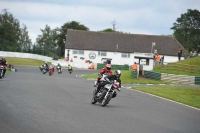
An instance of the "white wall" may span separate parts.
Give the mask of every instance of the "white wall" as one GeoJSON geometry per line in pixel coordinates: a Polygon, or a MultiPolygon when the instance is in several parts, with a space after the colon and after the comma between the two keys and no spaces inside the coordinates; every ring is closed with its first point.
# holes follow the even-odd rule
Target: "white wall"
{"type": "Polygon", "coordinates": [[[34,59],[41,60],[45,62],[50,62],[55,65],[57,65],[59,63],[63,66],[67,66],[68,64],[69,63],[63,60],[56,61],[51,59],[53,58],[49,57],[40,55],[28,53],[13,52],[1,51],[0,52],[0,57],[4,56],[5,57],[12,57],[25,58],[29,58],[34,59]]]}
{"type": "MultiPolygon", "coordinates": [[[[117,52],[106,52],[107,54],[107,56],[100,56],[98,55],[98,51],[84,50],[84,55],[78,54],[73,54],[73,49],[69,49],[65,49],[65,57],[66,59],[68,50],[70,50],[69,53],[70,59],[73,59],[74,66],[80,68],[87,68],[91,65],[89,63],[85,63],[85,60],[91,60],[95,65],[95,68],[97,63],[103,63],[101,59],[104,58],[110,58],[112,59],[111,64],[122,65],[126,64],[131,65],[135,62],[138,63],[139,61],[139,60],[134,58],[135,56],[146,57],[152,57],[154,56],[150,53],[132,53],[130,54],[130,58],[125,58],[121,57],[121,54],[123,53],[117,52]],[[92,51],[93,52],[96,54],[96,58],[94,59],[90,59],[89,56],[89,55],[92,51]],[[80,59],[80,57],[84,57],[86,59],[82,60],[80,59]],[[77,56],[77,58],[74,58],[74,56],[77,56]]],[[[165,64],[172,62],[174,62],[178,61],[178,57],[174,56],[164,56],[164,60],[165,64]]],[[[153,68],[153,64],[154,64],[153,60],[150,60],[150,62],[148,66],[146,65],[143,66],[144,70],[152,70],[153,68]]],[[[141,60],[141,63],[145,64],[144,63],[146,62],[142,62],[145,60],[141,60]]],[[[161,57],[163,56],[162,54],[161,57]]],[[[184,59],[183,57],[182,59],[184,59]]]]}
{"type": "MultiPolygon", "coordinates": [[[[67,66],[68,64],[69,63],[73,66],[79,68],[86,68],[86,69],[92,64],[86,63],[85,64],[85,60],[91,60],[95,65],[95,69],[97,67],[97,63],[104,63],[100,60],[103,58],[110,58],[112,59],[111,63],[114,64],[118,65],[122,65],[126,64],[131,65],[135,62],[139,63],[138,62],[138,59],[133,58],[136,56],[146,57],[150,57],[151,56],[150,53],[132,53],[130,54],[130,58],[122,58],[121,55],[123,53],[115,52],[107,52],[107,56],[98,56],[98,51],[96,51],[84,50],[84,55],[74,54],[72,54],[72,49],[70,49],[70,59],[72,58],[73,60],[73,62],[67,62],[64,60],[60,60],[56,61],[51,59],[53,58],[49,57],[35,54],[26,53],[14,52],[0,51],[0,56],[10,57],[29,58],[41,60],[49,62],[51,62],[55,65],[57,65],[59,63],[63,66],[67,66]],[[90,59],[89,56],[89,55],[92,51],[93,52],[96,54],[96,58],[94,59],[90,59]],[[80,59],[80,57],[84,57],[86,59],[82,60],[80,59]],[[77,58],[73,58],[75,56],[77,56],[77,58]]],[[[178,57],[174,56],[164,56],[164,60],[165,64],[178,61],[178,57]]],[[[150,60],[150,65],[146,66],[147,65],[143,65],[143,69],[146,70],[152,70],[153,68],[153,60],[150,60]]],[[[65,51],[65,59],[67,56],[67,48],[65,51]]],[[[141,63],[144,63],[146,62],[142,62],[142,60],[141,59],[141,63]]],[[[183,60],[184,58],[182,57],[181,59],[183,60]]],[[[161,56],[162,58],[162,55],[161,56]]]]}

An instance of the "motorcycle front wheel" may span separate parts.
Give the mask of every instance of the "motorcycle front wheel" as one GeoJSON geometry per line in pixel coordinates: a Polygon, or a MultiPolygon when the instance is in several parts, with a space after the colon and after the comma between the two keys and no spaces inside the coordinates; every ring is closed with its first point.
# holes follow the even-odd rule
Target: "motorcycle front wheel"
{"type": "Polygon", "coordinates": [[[0,78],[4,77],[3,76],[3,70],[0,70],[0,78]]]}
{"type": "Polygon", "coordinates": [[[112,97],[112,94],[109,94],[106,99],[105,96],[101,104],[102,107],[106,106],[108,104],[112,97]]]}
{"type": "Polygon", "coordinates": [[[97,102],[96,97],[97,96],[94,96],[91,101],[91,104],[95,104],[97,102]]]}

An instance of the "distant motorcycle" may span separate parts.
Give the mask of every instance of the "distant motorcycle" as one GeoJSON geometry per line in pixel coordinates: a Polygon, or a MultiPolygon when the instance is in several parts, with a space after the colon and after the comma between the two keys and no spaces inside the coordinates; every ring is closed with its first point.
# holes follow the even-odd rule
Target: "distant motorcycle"
{"type": "Polygon", "coordinates": [[[15,65],[9,64],[8,67],[9,68],[12,70],[15,70],[13,71],[17,72],[17,69],[13,66],[15,65]]]}
{"type": "Polygon", "coordinates": [[[68,67],[68,72],[71,74],[73,70],[72,71],[72,67],[68,67]]]}
{"type": "Polygon", "coordinates": [[[41,66],[39,66],[40,71],[43,71],[44,68],[42,64],[41,66]]]}
{"type": "Polygon", "coordinates": [[[44,75],[46,73],[50,70],[49,69],[44,63],[43,68],[42,70],[44,75]]]}
{"type": "Polygon", "coordinates": [[[95,104],[96,102],[101,103],[102,108],[103,107],[107,105],[112,98],[113,94],[114,94],[114,90],[117,89],[119,91],[120,91],[119,84],[119,82],[113,82],[115,83],[107,84],[103,87],[101,88],[99,92],[95,95],[95,93],[91,101],[92,104],[95,104]]]}
{"type": "Polygon", "coordinates": [[[57,66],[57,70],[58,74],[61,74],[62,72],[62,68],[59,66],[57,66]]]}
{"type": "Polygon", "coordinates": [[[49,70],[49,76],[53,75],[54,71],[54,66],[50,65],[49,70]]]}

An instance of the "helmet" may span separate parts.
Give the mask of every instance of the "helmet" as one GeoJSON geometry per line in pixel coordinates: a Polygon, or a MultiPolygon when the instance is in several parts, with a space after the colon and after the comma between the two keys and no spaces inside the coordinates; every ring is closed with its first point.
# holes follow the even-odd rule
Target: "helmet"
{"type": "Polygon", "coordinates": [[[2,60],[6,60],[6,58],[4,57],[2,57],[2,60]]]}
{"type": "Polygon", "coordinates": [[[107,70],[111,70],[111,64],[107,64],[106,67],[107,70]]]}
{"type": "Polygon", "coordinates": [[[120,70],[116,70],[114,73],[115,76],[119,78],[120,78],[121,74],[121,71],[120,70]]]}
{"type": "Polygon", "coordinates": [[[60,63],[57,64],[60,65],[60,63]]]}

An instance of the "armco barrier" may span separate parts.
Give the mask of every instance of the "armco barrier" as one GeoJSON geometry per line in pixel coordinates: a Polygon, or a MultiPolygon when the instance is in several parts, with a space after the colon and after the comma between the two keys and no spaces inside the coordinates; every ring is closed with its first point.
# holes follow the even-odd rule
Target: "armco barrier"
{"type": "MultiPolygon", "coordinates": [[[[119,65],[111,64],[112,68],[112,70],[129,70],[129,66],[127,65],[119,65]]],[[[98,63],[97,64],[97,69],[101,69],[106,66],[106,64],[98,63]]]]}
{"type": "Polygon", "coordinates": [[[150,71],[145,71],[144,69],[144,76],[147,78],[158,80],[166,81],[169,82],[173,83],[188,84],[199,84],[200,86],[200,76],[195,76],[179,75],[173,74],[161,73],[150,71]]]}
{"type": "Polygon", "coordinates": [[[195,84],[196,84],[200,85],[200,76],[195,76],[195,84]]]}
{"type": "Polygon", "coordinates": [[[144,70],[144,74],[145,78],[148,78],[157,80],[161,80],[161,73],[149,71],[144,70]]]}
{"type": "Polygon", "coordinates": [[[132,71],[131,73],[131,77],[136,78],[138,78],[138,71],[132,71]]]}

